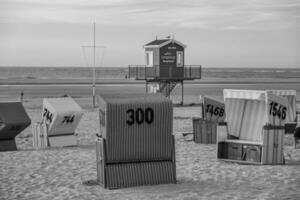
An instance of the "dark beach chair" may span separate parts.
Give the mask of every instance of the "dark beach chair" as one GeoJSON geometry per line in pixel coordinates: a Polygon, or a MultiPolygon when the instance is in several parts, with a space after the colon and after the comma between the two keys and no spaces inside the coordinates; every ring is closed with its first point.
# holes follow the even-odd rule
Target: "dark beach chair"
{"type": "Polygon", "coordinates": [[[31,121],[26,111],[21,102],[0,102],[0,151],[8,151],[17,150],[17,147],[15,141],[15,137],[19,134],[31,124],[31,121]]]}

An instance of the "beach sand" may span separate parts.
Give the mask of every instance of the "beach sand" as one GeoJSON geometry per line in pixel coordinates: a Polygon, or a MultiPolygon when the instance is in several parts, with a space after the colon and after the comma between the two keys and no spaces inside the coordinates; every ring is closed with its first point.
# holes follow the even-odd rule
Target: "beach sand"
{"type": "MultiPolygon", "coordinates": [[[[66,92],[74,96],[76,101],[84,108],[84,115],[76,131],[78,135],[78,147],[58,148],[51,148],[43,150],[33,150],[32,145],[31,129],[29,128],[15,138],[19,151],[0,152],[0,199],[37,199],[41,200],[70,199],[192,199],[300,199],[300,149],[294,149],[292,135],[285,135],[285,141],[284,152],[286,160],[286,165],[267,165],[263,166],[245,165],[224,162],[216,160],[216,145],[194,144],[190,135],[183,138],[182,133],[192,133],[192,117],[200,116],[201,110],[199,106],[174,107],[173,135],[175,135],[176,149],[177,184],[134,187],[114,190],[104,189],[95,183],[96,173],[95,133],[97,133],[98,113],[91,106],[90,88],[83,86],[79,89],[71,86],[55,88],[55,86],[47,88],[31,86],[25,88],[25,107],[33,122],[39,121],[41,116],[42,96],[60,96],[66,92]],[[84,183],[90,180],[94,180],[90,186],[84,183]]],[[[229,85],[190,86],[186,85],[186,103],[197,103],[200,94],[205,94],[221,99],[221,90],[229,85]]],[[[20,88],[16,86],[9,89],[0,87],[2,99],[18,99],[17,92],[20,88]]],[[[290,85],[230,85],[234,87],[241,88],[245,87],[255,89],[266,87],[275,88],[290,88],[290,85]]],[[[96,92],[120,92],[125,87],[115,86],[105,87],[99,86],[96,92]]],[[[127,87],[126,92],[136,91],[141,92],[145,90],[141,84],[127,87]]],[[[299,95],[300,84],[294,84],[290,89],[296,89],[299,95]]],[[[173,98],[178,98],[178,95],[173,98]]]]}

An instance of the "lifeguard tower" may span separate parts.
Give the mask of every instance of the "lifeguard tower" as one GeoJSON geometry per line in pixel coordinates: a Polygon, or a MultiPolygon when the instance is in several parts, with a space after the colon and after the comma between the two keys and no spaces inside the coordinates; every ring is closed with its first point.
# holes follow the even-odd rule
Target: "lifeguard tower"
{"type": "Polygon", "coordinates": [[[182,89],[182,103],[183,105],[184,89],[184,80],[188,80],[201,79],[201,65],[185,65],[184,52],[186,45],[172,38],[158,39],[156,38],[155,40],[148,43],[143,46],[145,50],[146,65],[129,65],[129,72],[128,77],[146,81],[146,92],[149,92],[149,84],[153,85],[152,86],[151,92],[158,92],[163,94],[167,97],[169,97],[172,91],[176,86],[176,85],[181,83],[182,89]]]}

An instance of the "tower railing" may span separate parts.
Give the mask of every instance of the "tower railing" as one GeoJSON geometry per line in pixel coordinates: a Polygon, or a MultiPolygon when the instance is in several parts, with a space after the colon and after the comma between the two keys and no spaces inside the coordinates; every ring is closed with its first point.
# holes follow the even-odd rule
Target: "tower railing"
{"type": "Polygon", "coordinates": [[[201,75],[202,69],[201,65],[184,65],[183,67],[161,66],[154,66],[150,67],[143,65],[129,65],[128,70],[128,77],[130,78],[134,78],[138,80],[155,79],[173,79],[184,80],[201,79],[201,75]]]}

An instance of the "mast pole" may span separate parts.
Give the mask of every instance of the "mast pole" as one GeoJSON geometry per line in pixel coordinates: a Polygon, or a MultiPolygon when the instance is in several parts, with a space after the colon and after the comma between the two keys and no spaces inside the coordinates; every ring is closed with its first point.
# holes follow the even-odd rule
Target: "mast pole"
{"type": "Polygon", "coordinates": [[[95,37],[96,29],[96,24],[94,21],[94,25],[93,23],[94,27],[93,44],[93,86],[92,84],[93,90],[93,106],[95,109],[95,85],[96,71],[95,66],[96,68],[95,64],[96,62],[95,58],[96,44],[96,35],[95,37]]]}

